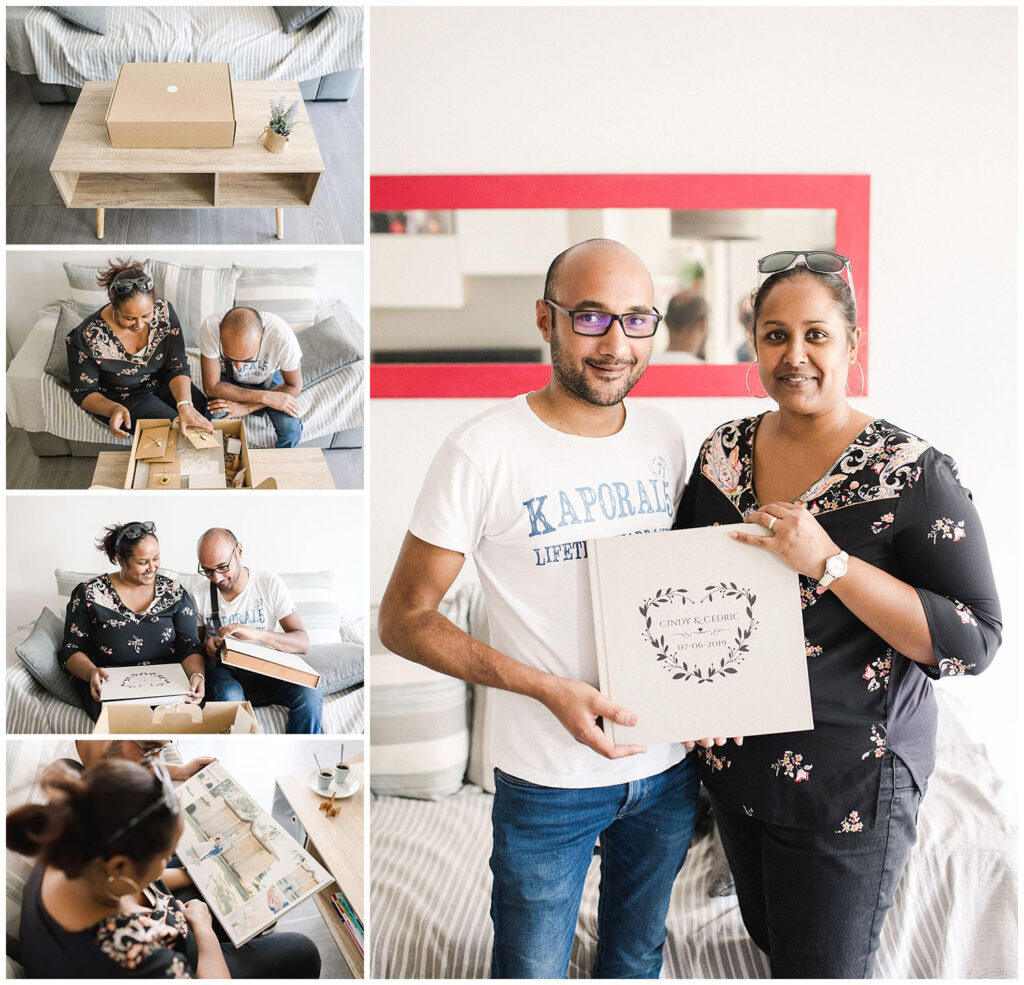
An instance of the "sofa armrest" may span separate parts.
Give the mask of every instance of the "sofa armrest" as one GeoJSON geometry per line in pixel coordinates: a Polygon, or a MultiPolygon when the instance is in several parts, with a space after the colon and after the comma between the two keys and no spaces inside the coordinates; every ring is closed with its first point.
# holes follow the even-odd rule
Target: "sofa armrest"
{"type": "Polygon", "coordinates": [[[7,372],[7,415],[11,425],[29,431],[41,431],[45,428],[43,410],[41,381],[52,344],[57,314],[46,308],[33,327],[24,343],[12,360],[7,372]]]}

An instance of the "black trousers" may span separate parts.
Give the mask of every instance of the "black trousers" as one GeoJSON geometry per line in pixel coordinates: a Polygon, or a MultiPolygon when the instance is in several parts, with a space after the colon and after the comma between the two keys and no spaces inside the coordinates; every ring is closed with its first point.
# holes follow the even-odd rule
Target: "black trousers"
{"type": "MultiPolygon", "coordinates": [[[[319,978],[321,965],[320,955],[314,942],[303,934],[276,931],[265,936],[257,937],[237,949],[233,946],[219,921],[214,917],[213,928],[221,944],[222,953],[232,978],[275,978],[284,980],[310,978],[319,978]]],[[[196,899],[203,899],[194,885],[174,892],[175,898],[184,903],[196,899]]]]}
{"type": "MultiPolygon", "coordinates": [[[[178,416],[176,401],[167,384],[161,383],[154,389],[129,394],[120,401],[126,408],[131,416],[131,425],[129,429],[133,434],[137,419],[163,419],[172,420],[178,416]]],[[[190,397],[196,410],[205,417],[209,418],[207,397],[192,382],[190,397]]],[[[104,426],[109,426],[109,418],[96,414],[91,415],[104,426]]]]}
{"type": "Polygon", "coordinates": [[[888,751],[883,762],[878,814],[874,829],[848,832],[806,831],[769,824],[726,808],[711,796],[713,810],[735,883],[745,927],[757,946],[769,956],[774,978],[871,978],[883,925],[910,849],[916,840],[916,819],[922,796],[904,762],[888,751]]]}

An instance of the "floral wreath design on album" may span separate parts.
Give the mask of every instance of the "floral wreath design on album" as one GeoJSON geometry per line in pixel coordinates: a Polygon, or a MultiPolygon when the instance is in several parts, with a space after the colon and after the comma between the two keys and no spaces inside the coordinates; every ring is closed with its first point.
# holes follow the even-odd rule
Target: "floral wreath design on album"
{"type": "Polygon", "coordinates": [[[705,595],[699,599],[700,603],[711,601],[715,596],[745,601],[745,614],[749,622],[738,627],[734,639],[730,642],[727,655],[709,663],[698,665],[693,661],[684,661],[669,651],[669,644],[663,635],[655,635],[652,631],[653,620],[650,613],[655,609],[672,601],[680,601],[683,605],[698,604],[698,600],[691,597],[687,589],[677,588],[658,589],[653,597],[647,599],[638,608],[647,625],[641,636],[656,650],[658,660],[666,670],[672,671],[672,679],[685,681],[696,680],[699,684],[711,682],[724,676],[738,673],[738,668],[749,651],[748,641],[758,624],[753,611],[757,597],[751,590],[739,587],[733,582],[723,582],[717,585],[705,586],[705,595]]]}

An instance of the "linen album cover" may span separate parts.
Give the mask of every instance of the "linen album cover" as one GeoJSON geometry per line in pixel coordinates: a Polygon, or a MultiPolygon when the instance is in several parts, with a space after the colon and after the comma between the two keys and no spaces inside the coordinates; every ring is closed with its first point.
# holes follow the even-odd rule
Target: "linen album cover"
{"type": "Polygon", "coordinates": [[[180,663],[169,663],[121,667],[111,666],[103,669],[109,674],[109,679],[103,682],[101,690],[102,703],[117,702],[121,704],[142,704],[152,706],[182,701],[190,691],[188,679],[180,663]]]}
{"type": "Polygon", "coordinates": [[[601,692],[640,716],[634,728],[605,721],[604,728],[617,744],[655,744],[714,736],[742,736],[813,728],[807,673],[798,576],[775,555],[731,538],[733,529],[768,536],[767,529],[750,523],[598,539],[587,542],[601,692]]]}

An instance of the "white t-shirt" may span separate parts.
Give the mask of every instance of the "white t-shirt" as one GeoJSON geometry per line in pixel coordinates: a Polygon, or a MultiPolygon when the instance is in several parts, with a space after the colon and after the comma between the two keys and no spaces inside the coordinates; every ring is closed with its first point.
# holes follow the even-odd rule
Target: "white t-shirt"
{"type": "MultiPolygon", "coordinates": [[[[242,592],[229,602],[220,594],[219,601],[219,612],[221,625],[236,624],[272,631],[280,631],[279,620],[298,610],[282,579],[275,573],[250,569],[248,581],[242,592]]],[[[213,628],[210,624],[211,610],[210,581],[197,588],[194,597],[199,615],[209,631],[213,628]]]]}
{"type": "MultiPolygon", "coordinates": [[[[417,538],[473,557],[484,593],[492,646],[517,660],[556,675],[599,686],[585,540],[670,529],[685,480],[685,454],[681,429],[669,415],[650,405],[627,403],[625,426],[613,436],[594,438],[564,434],[543,424],[522,395],[478,415],[448,436],[429,469],[408,528],[417,538]]],[[[494,764],[509,774],[542,785],[567,788],[608,786],[657,774],[678,762],[685,755],[681,744],[650,746],[645,754],[611,761],[575,741],[548,709],[535,699],[503,690],[495,690],[491,741],[494,764]]]]}
{"type": "MultiPolygon", "coordinates": [[[[289,372],[299,369],[301,361],[301,350],[294,331],[281,317],[269,312],[258,312],[265,329],[257,362],[231,366],[235,382],[247,385],[263,384],[270,380],[278,369],[289,372]]],[[[220,323],[229,309],[225,309],[205,317],[199,330],[199,347],[203,357],[220,359],[220,323]]]]}

